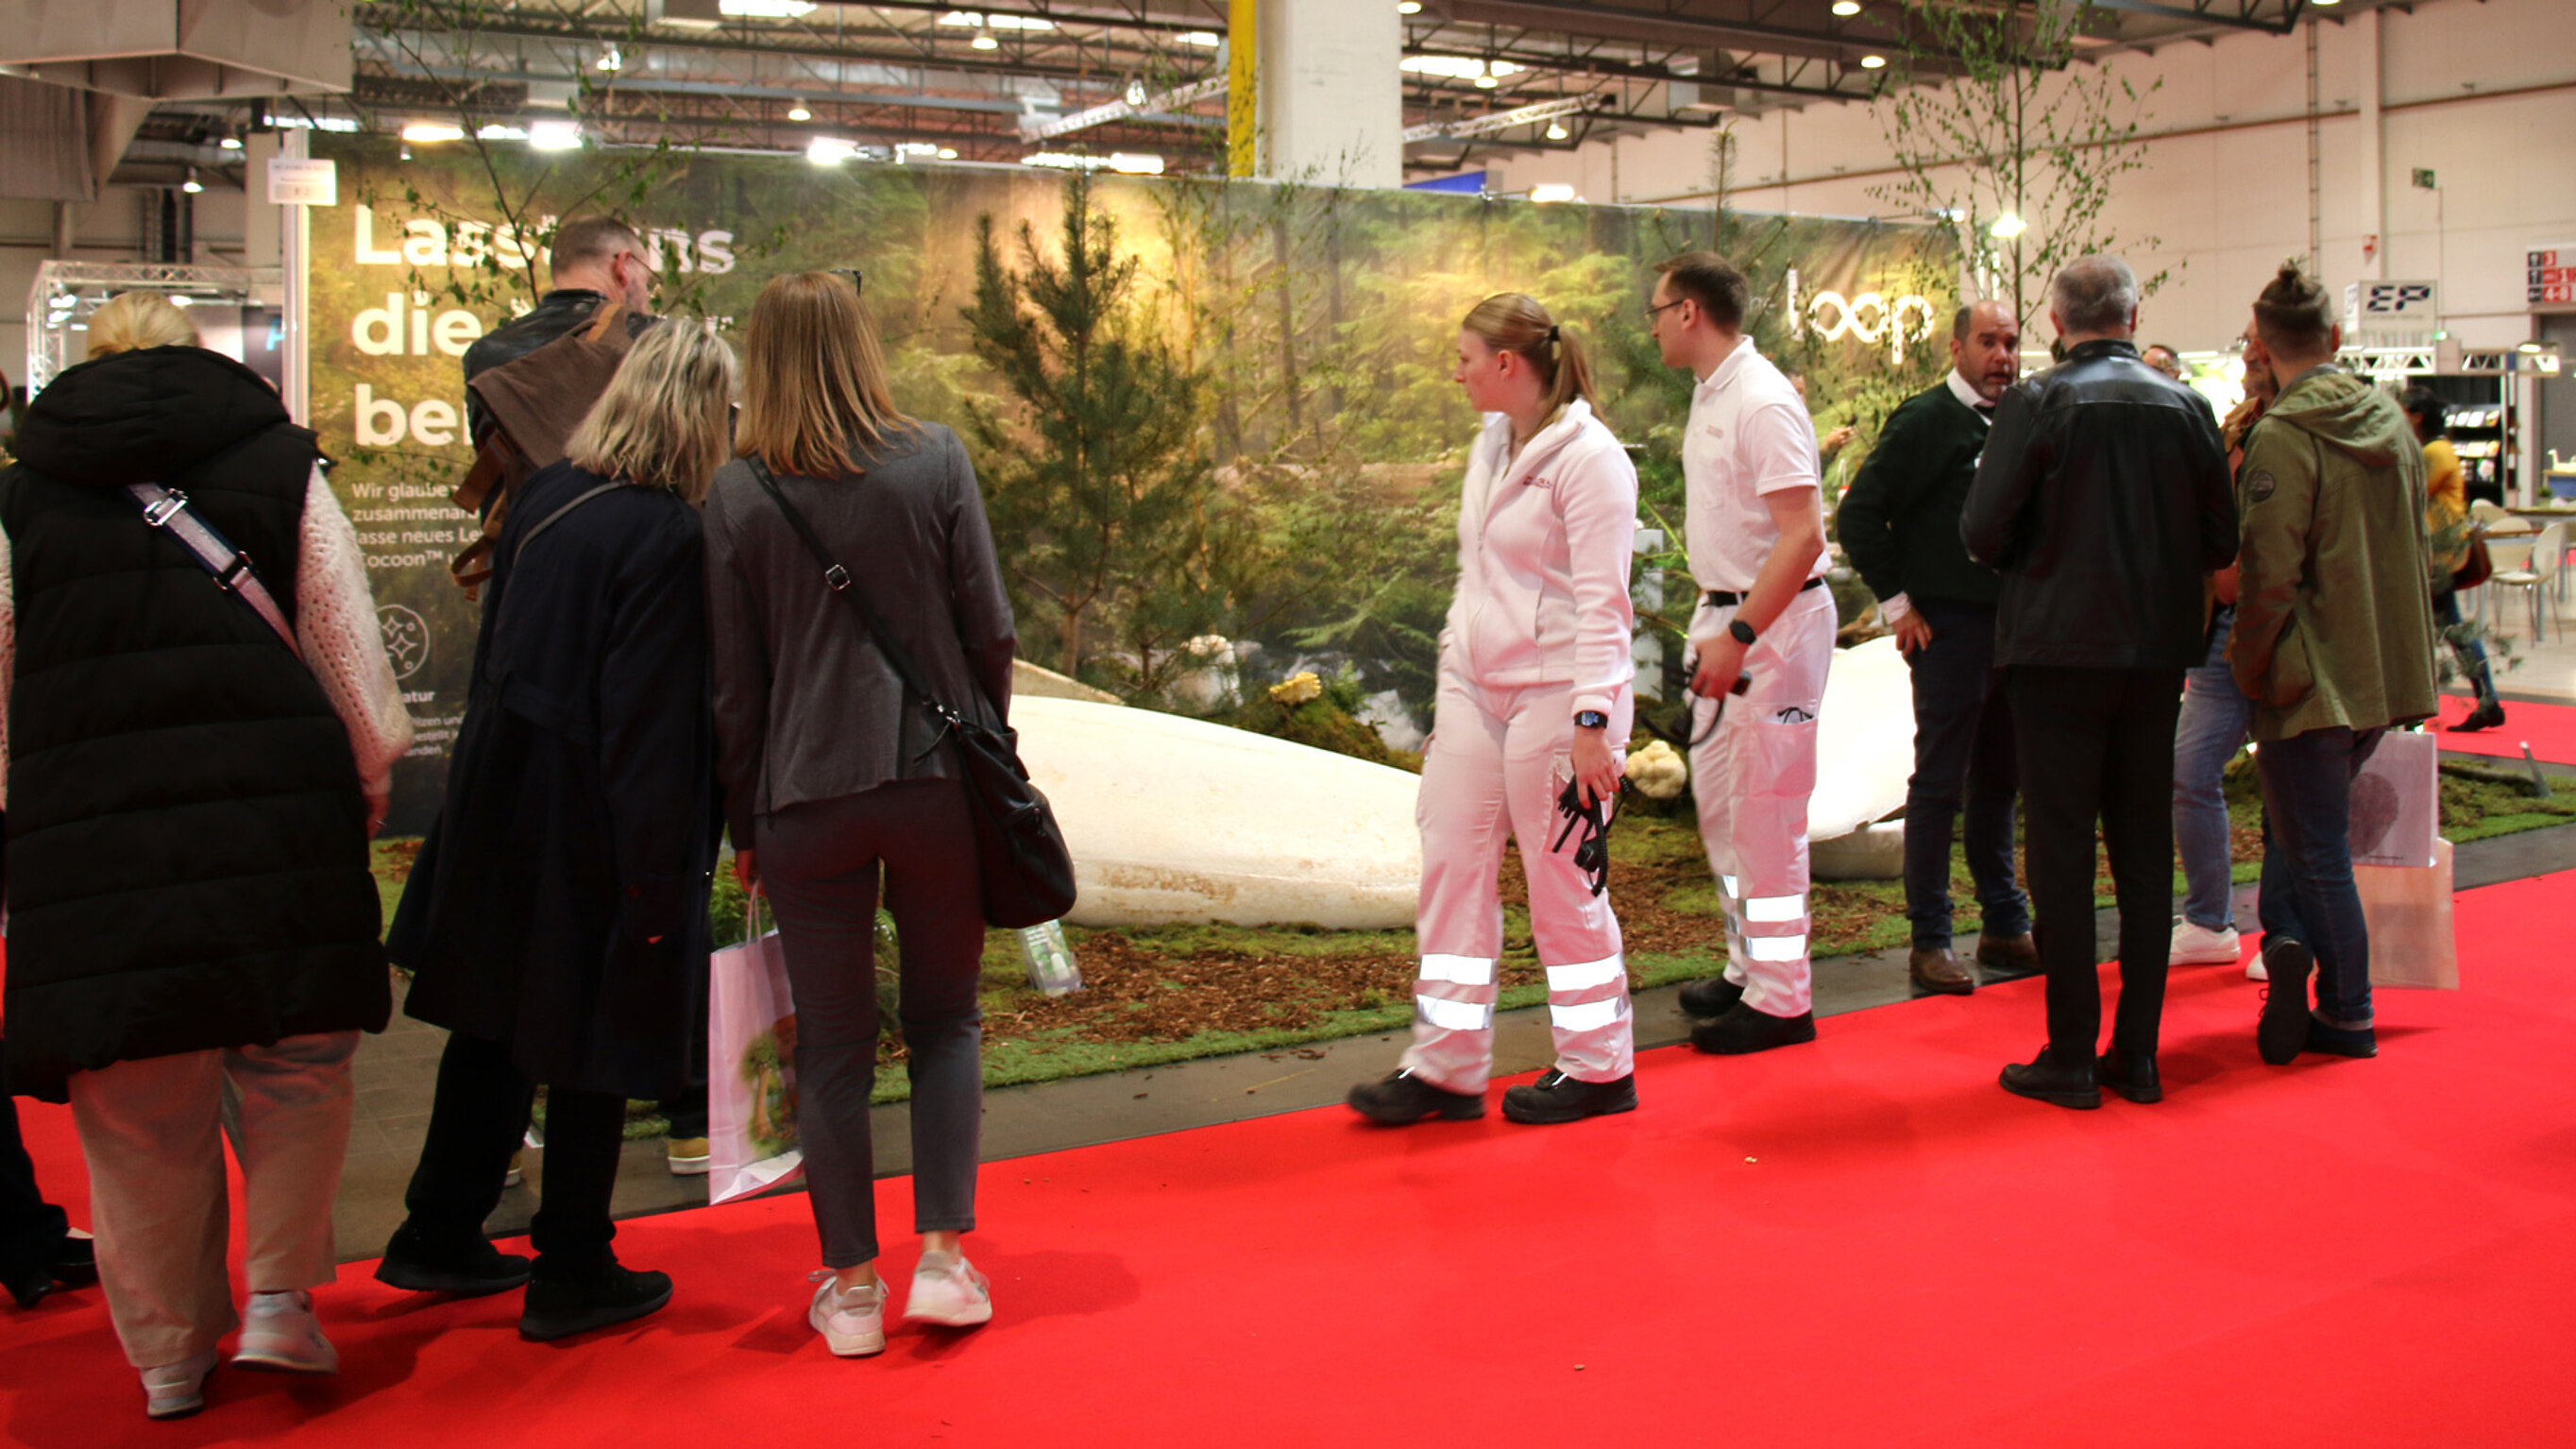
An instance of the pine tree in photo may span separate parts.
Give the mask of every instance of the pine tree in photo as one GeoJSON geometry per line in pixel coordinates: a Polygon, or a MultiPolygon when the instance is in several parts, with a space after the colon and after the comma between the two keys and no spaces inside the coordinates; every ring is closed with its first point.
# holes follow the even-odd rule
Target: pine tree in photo
{"type": "Polygon", "coordinates": [[[1197,521],[1215,482],[1203,439],[1206,381],[1156,336],[1155,322],[1135,297],[1139,260],[1121,253],[1114,221],[1096,205],[1089,176],[1077,172],[1065,182],[1063,224],[1052,256],[1027,222],[1019,228],[1017,270],[1008,265],[990,213],[979,218],[974,305],[963,310],[975,355],[1001,381],[1011,401],[1000,407],[970,405],[966,422],[1017,608],[1054,616],[1053,668],[1077,674],[1105,641],[1119,645],[1136,683],[1150,691],[1169,673],[1182,641],[1214,624],[1218,609],[1201,580],[1197,521]]]}

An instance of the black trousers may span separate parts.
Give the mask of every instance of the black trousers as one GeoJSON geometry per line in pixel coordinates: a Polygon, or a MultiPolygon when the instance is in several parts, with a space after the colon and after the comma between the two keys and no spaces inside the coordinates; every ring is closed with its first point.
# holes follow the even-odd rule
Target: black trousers
{"type": "MultiPolygon", "coordinates": [[[[511,1156],[529,1120],[536,1085],[516,1069],[505,1045],[452,1033],[441,1059],[429,1126],[421,1157],[405,1194],[410,1226],[426,1252],[450,1251],[482,1235],[484,1221],[498,1203],[511,1156]]],[[[614,1262],[610,1208],[623,1138],[625,1102],[617,1095],[550,1089],[541,1177],[542,1205],[531,1226],[535,1275],[549,1278],[578,1276],[614,1262]]]]}
{"type": "Polygon", "coordinates": [[[2120,992],[2111,1043],[2125,1053],[2152,1055],[2156,1050],[2169,954],[2174,858],[2170,803],[2183,670],[2013,666],[2008,687],[2019,748],[2028,880],[2036,917],[2036,942],[2045,971],[2050,1054],[2061,1065],[2090,1059],[2097,1047],[2102,1014],[2094,946],[2095,825],[2098,820],[2109,859],[2119,914],[2120,992]]]}
{"type": "Polygon", "coordinates": [[[2017,766],[2011,715],[2001,673],[1993,667],[1994,609],[1935,600],[1916,600],[1913,605],[1933,631],[1932,642],[1908,656],[1915,721],[1915,765],[1906,796],[1904,875],[1912,944],[1919,949],[1944,948],[1951,942],[1950,855],[1955,826],[1964,808],[1963,849],[1979,901],[1984,934],[2013,938],[2030,930],[2028,904],[2015,877],[2014,848],[2017,766]]]}
{"type": "Polygon", "coordinates": [[[0,1280],[15,1284],[32,1276],[59,1258],[69,1228],[65,1210],[46,1201],[39,1190],[32,1162],[23,1145],[14,1097],[0,1097],[0,1280]]]}

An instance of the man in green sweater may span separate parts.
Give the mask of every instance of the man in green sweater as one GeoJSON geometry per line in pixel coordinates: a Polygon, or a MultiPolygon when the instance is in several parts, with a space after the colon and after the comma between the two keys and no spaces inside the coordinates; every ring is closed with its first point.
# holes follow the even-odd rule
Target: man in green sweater
{"type": "Polygon", "coordinates": [[[1912,671],[1915,767],[1906,799],[1905,881],[1912,942],[1909,973],[1918,991],[1972,993],[1976,978],[1951,950],[1952,905],[1949,893],[1952,828],[1965,804],[1964,848],[1981,907],[1980,964],[2020,972],[2038,969],[2028,906],[2013,869],[2017,767],[2010,711],[1993,657],[1998,575],[1969,559],[1960,536],[1960,515],[1991,425],[1994,404],[2017,379],[2019,324],[2009,307],[1989,300],[1957,310],[1949,345],[1954,367],[1942,382],[1897,407],[1836,513],[1837,540],[1875,594],[1912,671]]]}
{"type": "Polygon", "coordinates": [[[2256,1037],[2264,1061],[2284,1065],[2304,1050],[2359,1058],[2376,1055],[2368,942],[2348,847],[2351,785],[2387,728],[2428,718],[2436,709],[2424,465],[2410,425],[2393,399],[2333,363],[2342,338],[2324,289],[2289,263],[2257,299],[2247,337],[2267,353],[2282,392],[2248,437],[2238,483],[2242,533],[2238,604],[2227,656],[2236,680],[2255,705],[2252,731],[2266,808],[2260,915],[2269,987],[2256,1037]],[[2315,1010],[2309,1011],[2308,975],[2316,967],[2315,1010]]]}

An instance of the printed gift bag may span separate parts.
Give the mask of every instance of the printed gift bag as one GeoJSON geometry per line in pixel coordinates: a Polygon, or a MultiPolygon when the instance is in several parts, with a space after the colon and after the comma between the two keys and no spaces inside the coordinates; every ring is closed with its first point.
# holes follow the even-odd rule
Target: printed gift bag
{"type": "Polygon", "coordinates": [[[711,959],[709,1051],[710,1202],[721,1203],[791,1182],[803,1171],[795,1120],[796,1100],[793,1066],[796,1022],[780,939],[775,929],[762,930],[765,902],[755,894],[746,905],[746,942],[714,952],[711,959]]]}
{"type": "Polygon", "coordinates": [[[2351,786],[2348,840],[2354,866],[2432,867],[2438,830],[2438,743],[2433,735],[2393,730],[2383,736],[2351,786]]]}
{"type": "Polygon", "coordinates": [[[2451,842],[2436,838],[2432,866],[2355,865],[2353,873],[2363,909],[2370,953],[2370,977],[2374,987],[2456,990],[2459,986],[2454,932],[2453,849],[2451,842]]]}

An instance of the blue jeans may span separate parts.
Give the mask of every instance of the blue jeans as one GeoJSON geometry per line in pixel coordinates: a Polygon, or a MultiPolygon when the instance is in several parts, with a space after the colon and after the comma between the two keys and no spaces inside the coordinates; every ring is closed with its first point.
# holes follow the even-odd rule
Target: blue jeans
{"type": "Polygon", "coordinates": [[[2230,823],[2224,797],[2223,772],[2245,740],[2254,706],[2234,680],[2224,655],[2233,617],[2232,607],[2222,607],[2213,618],[2205,663],[2186,672],[2186,690],[2176,728],[2172,810],[2174,834],[2186,882],[2182,914],[2192,924],[2215,931],[2232,924],[2230,901],[2230,823]]]}
{"type": "Polygon", "coordinates": [[[2474,638],[2463,640],[2449,639],[2447,631],[2463,624],[2463,618],[2455,591],[2444,590],[2431,596],[2434,618],[2472,686],[2475,697],[2482,703],[2496,699],[2496,688],[2486,652],[2481,642],[2474,638]]]}
{"type": "Polygon", "coordinates": [[[2316,961],[2315,1016],[2327,1026],[2355,1031],[2374,1025],[2367,932],[2353,874],[2348,839],[2351,785],[2385,732],[2335,726],[2260,744],[2255,755],[2265,801],[2265,846],[2259,912],[2267,948],[2275,935],[2306,944],[2316,961]]]}
{"type": "Polygon", "coordinates": [[[1954,822],[1963,814],[1964,853],[1981,907],[1981,934],[2014,938],[2030,932],[2029,905],[2016,879],[2014,860],[2015,803],[2018,781],[2011,713],[2002,675],[1993,665],[1995,610],[1936,600],[1916,600],[1914,606],[1934,632],[1932,642],[1908,656],[1915,721],[1915,765],[1906,800],[1904,871],[1912,944],[1917,949],[1945,949],[1951,942],[1950,864],[1954,822]]]}

